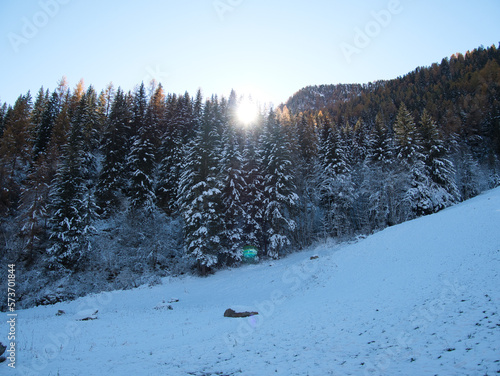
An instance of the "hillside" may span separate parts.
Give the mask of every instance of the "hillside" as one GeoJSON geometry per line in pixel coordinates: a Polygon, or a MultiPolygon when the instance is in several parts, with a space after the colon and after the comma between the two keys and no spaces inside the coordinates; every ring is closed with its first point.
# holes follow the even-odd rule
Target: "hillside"
{"type": "Polygon", "coordinates": [[[355,123],[360,119],[370,127],[374,124],[375,116],[380,113],[390,122],[394,120],[399,106],[403,102],[413,114],[420,114],[425,108],[445,133],[457,133],[465,137],[471,134],[486,138],[491,138],[496,148],[500,150],[500,129],[498,124],[500,81],[500,52],[496,45],[486,48],[482,47],[463,53],[457,53],[429,66],[417,68],[404,76],[385,81],[379,81],[362,85],[323,85],[306,87],[293,94],[285,104],[291,113],[305,112],[314,114],[320,111],[328,113],[342,127],[346,122],[355,123]]]}
{"type": "MultiPolygon", "coordinates": [[[[394,226],[351,244],[323,243],[304,252],[294,253],[285,259],[221,271],[214,276],[203,278],[190,276],[164,280],[162,285],[90,296],[52,306],[37,307],[18,312],[17,372],[6,372],[15,375],[204,375],[396,375],[491,375],[500,372],[500,189],[496,188],[470,200],[435,214],[394,226]],[[224,318],[223,313],[228,308],[259,311],[259,315],[246,319],[224,318]],[[97,320],[77,321],[96,312],[97,320]],[[59,309],[66,313],[56,316],[59,309]]],[[[7,324],[3,320],[0,331],[6,334],[7,324]]]]}
{"type": "Polygon", "coordinates": [[[304,87],[288,99],[286,106],[294,113],[309,111],[318,111],[335,105],[339,103],[344,103],[362,94],[363,93],[372,91],[378,87],[383,86],[383,81],[379,81],[381,82],[362,85],[358,84],[321,85],[304,87]]]}

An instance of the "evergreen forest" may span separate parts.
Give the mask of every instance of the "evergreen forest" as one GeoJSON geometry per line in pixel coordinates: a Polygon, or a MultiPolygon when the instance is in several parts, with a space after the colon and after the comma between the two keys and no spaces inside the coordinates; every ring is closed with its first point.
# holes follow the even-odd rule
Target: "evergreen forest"
{"type": "Polygon", "coordinates": [[[247,126],[237,119],[237,108],[242,99],[235,91],[226,97],[168,93],[160,83],[141,84],[128,93],[112,84],[100,91],[81,82],[71,89],[63,77],[54,90],[42,88],[36,93],[21,94],[13,104],[0,103],[0,258],[4,265],[15,263],[25,286],[18,288],[22,305],[48,304],[100,290],[134,287],[144,283],[159,283],[159,278],[191,272],[207,275],[221,268],[238,266],[242,261],[241,249],[248,244],[257,247],[260,260],[276,259],[327,239],[345,242],[421,216],[431,214],[500,185],[500,50],[493,46],[455,55],[392,80],[363,84],[311,86],[300,90],[285,103],[275,108],[261,107],[258,118],[247,126]]]}

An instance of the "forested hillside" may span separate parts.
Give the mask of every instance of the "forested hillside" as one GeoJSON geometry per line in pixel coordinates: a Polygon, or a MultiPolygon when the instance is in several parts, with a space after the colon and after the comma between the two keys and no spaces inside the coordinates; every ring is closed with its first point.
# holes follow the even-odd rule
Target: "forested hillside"
{"type": "Polygon", "coordinates": [[[500,125],[500,51],[494,46],[454,56],[428,68],[421,68],[398,79],[367,85],[350,85],[304,89],[279,109],[263,110],[255,123],[246,126],[237,119],[236,112],[240,99],[234,92],[227,98],[168,94],[160,84],[140,85],[131,93],[111,85],[100,92],[81,83],[69,90],[64,78],[53,92],[42,87],[36,95],[22,94],[12,106],[4,104],[0,111],[0,243],[2,260],[16,264],[25,283],[19,300],[24,304],[47,303],[70,297],[71,284],[83,286],[81,293],[112,287],[130,287],[159,276],[184,272],[191,266],[204,275],[222,267],[239,264],[241,247],[250,244],[259,248],[259,257],[277,258],[328,237],[348,239],[437,211],[499,185],[500,125]]]}
{"type": "Polygon", "coordinates": [[[500,53],[496,46],[485,49],[481,47],[465,54],[458,53],[428,67],[420,67],[405,76],[389,81],[381,81],[360,85],[325,85],[308,87],[298,91],[285,104],[292,113],[306,112],[314,114],[321,110],[326,113],[338,124],[355,123],[360,119],[370,127],[374,127],[376,115],[381,113],[390,124],[394,122],[399,108],[403,102],[416,118],[426,109],[445,136],[454,134],[466,137],[477,136],[490,143],[486,148],[500,152],[500,132],[498,122],[500,113],[498,101],[499,95],[499,75],[500,53]]]}

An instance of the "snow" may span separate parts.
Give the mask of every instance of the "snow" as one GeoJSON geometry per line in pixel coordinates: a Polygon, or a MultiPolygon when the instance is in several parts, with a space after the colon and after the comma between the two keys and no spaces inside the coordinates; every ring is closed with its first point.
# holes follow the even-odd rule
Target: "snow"
{"type": "MultiPolygon", "coordinates": [[[[188,276],[163,280],[163,285],[93,295],[70,302],[18,311],[16,371],[3,366],[2,374],[23,375],[235,375],[483,375],[500,372],[500,188],[438,213],[396,226],[350,244],[336,244],[330,241],[280,260],[221,271],[207,278],[188,276]],[[258,311],[259,315],[241,319],[222,317],[227,307],[239,311],[258,311]],[[81,316],[96,312],[96,319],[80,321],[81,316]],[[62,310],[66,313],[56,317],[57,310],[62,310]]],[[[5,319],[0,325],[1,333],[8,333],[5,319]]]]}

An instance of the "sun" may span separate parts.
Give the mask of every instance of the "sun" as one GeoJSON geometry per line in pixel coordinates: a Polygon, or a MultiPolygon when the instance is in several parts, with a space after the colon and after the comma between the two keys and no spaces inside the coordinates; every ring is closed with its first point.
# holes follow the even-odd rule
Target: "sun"
{"type": "Polygon", "coordinates": [[[259,113],[258,107],[252,100],[248,98],[244,98],[238,105],[236,110],[237,116],[239,121],[246,125],[250,124],[256,120],[259,113]]]}

